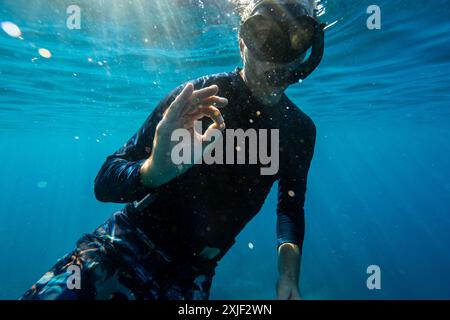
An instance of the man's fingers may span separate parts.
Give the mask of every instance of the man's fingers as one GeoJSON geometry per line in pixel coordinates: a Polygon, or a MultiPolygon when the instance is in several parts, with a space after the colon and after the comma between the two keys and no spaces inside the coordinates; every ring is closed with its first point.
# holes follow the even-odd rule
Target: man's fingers
{"type": "Polygon", "coordinates": [[[221,113],[218,108],[215,107],[211,105],[206,106],[200,105],[195,111],[191,113],[186,116],[189,120],[188,119],[189,124],[191,124],[195,121],[200,119],[206,116],[207,117],[211,119],[218,127],[223,127],[225,123],[221,113]]]}
{"type": "Polygon", "coordinates": [[[188,105],[184,113],[188,113],[193,111],[198,104],[202,103],[203,101],[204,100],[214,96],[217,94],[219,89],[217,85],[214,85],[194,91],[190,98],[188,102],[188,105]]]}
{"type": "Polygon", "coordinates": [[[172,103],[165,113],[169,121],[172,121],[187,113],[192,112],[200,103],[204,104],[208,104],[217,105],[218,107],[222,107],[228,103],[227,99],[215,96],[218,92],[219,89],[217,85],[212,85],[208,87],[198,90],[194,90],[194,87],[192,83],[188,83],[172,103]]]}
{"type": "Polygon", "coordinates": [[[206,105],[211,105],[218,108],[221,108],[227,105],[228,103],[228,99],[221,97],[217,96],[213,96],[208,98],[207,98],[202,101],[201,104],[206,105]]]}
{"type": "Polygon", "coordinates": [[[184,116],[187,117],[191,117],[191,116],[199,113],[199,110],[205,106],[209,106],[210,105],[217,108],[221,108],[225,107],[228,103],[228,99],[216,96],[212,96],[203,100],[200,104],[195,105],[191,105],[185,113],[184,116]]]}
{"type": "Polygon", "coordinates": [[[211,86],[203,88],[199,90],[194,91],[191,98],[190,97],[190,102],[194,104],[198,104],[199,103],[203,100],[211,96],[213,96],[217,94],[219,90],[218,86],[216,85],[211,85],[211,86]]]}
{"type": "Polygon", "coordinates": [[[289,293],[284,290],[278,290],[277,295],[277,299],[280,300],[288,300],[289,296],[289,293]]]}
{"type": "Polygon", "coordinates": [[[181,114],[183,109],[185,108],[188,103],[189,99],[193,94],[194,90],[194,87],[192,83],[188,83],[183,89],[180,93],[171,104],[167,110],[166,110],[165,114],[168,118],[170,120],[176,119],[181,114]]]}
{"type": "Polygon", "coordinates": [[[301,300],[301,297],[297,290],[292,290],[290,297],[290,300],[301,300]]]}

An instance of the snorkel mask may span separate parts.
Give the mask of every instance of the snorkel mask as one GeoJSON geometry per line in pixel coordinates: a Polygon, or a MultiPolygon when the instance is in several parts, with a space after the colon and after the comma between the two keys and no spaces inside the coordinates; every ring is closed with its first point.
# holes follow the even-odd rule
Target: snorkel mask
{"type": "Polygon", "coordinates": [[[289,76],[285,81],[289,84],[296,83],[310,75],[318,66],[322,60],[324,49],[324,30],[325,24],[320,24],[316,18],[310,15],[304,5],[296,1],[262,1],[257,2],[249,16],[246,20],[242,22],[240,30],[240,36],[251,53],[257,60],[283,64],[289,63],[299,58],[303,55],[311,48],[311,52],[309,58],[298,66],[289,76]]]}

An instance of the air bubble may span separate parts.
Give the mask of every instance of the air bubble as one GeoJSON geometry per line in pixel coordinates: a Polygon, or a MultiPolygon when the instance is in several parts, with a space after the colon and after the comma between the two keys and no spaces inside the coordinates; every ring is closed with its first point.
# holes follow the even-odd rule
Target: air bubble
{"type": "Polygon", "coordinates": [[[11,22],[6,21],[1,23],[1,27],[5,33],[14,38],[21,38],[22,34],[20,28],[15,24],[11,22]]]}

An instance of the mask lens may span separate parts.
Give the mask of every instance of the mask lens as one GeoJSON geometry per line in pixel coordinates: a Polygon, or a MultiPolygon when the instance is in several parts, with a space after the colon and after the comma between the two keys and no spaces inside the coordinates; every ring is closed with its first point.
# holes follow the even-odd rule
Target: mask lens
{"type": "Polygon", "coordinates": [[[311,45],[317,26],[317,22],[313,18],[305,16],[294,24],[295,25],[289,29],[289,35],[290,45],[292,49],[301,53],[306,52],[311,45]]]}
{"type": "Polygon", "coordinates": [[[241,28],[241,36],[249,49],[256,58],[260,60],[276,62],[283,58],[283,54],[289,49],[289,35],[276,23],[271,19],[262,15],[256,15],[251,17],[245,22],[241,28]]]}

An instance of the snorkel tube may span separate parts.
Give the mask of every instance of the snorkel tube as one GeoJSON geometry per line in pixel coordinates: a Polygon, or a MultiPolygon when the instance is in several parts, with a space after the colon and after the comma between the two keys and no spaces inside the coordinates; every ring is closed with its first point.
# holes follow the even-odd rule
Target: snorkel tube
{"type": "Polygon", "coordinates": [[[307,60],[302,63],[293,73],[288,81],[290,85],[304,80],[319,66],[323,57],[324,51],[324,29],[327,24],[319,24],[314,37],[311,47],[311,51],[310,55],[307,60]]]}

